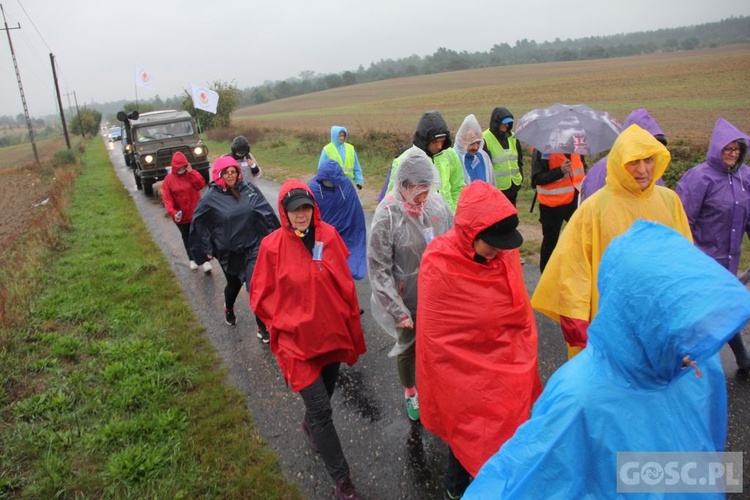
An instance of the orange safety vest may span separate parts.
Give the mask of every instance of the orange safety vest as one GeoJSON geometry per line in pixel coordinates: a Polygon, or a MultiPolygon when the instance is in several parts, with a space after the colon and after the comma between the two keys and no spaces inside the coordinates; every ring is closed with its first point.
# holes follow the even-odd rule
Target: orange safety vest
{"type": "MultiPolygon", "coordinates": [[[[551,207],[561,206],[572,202],[576,194],[576,191],[580,192],[585,173],[582,159],[580,155],[575,154],[571,154],[570,158],[572,166],[572,170],[571,175],[567,175],[557,181],[547,184],[536,186],[537,195],[539,203],[551,207]]],[[[560,167],[567,158],[564,154],[558,153],[553,153],[549,155],[548,162],[550,170],[560,167]]]]}

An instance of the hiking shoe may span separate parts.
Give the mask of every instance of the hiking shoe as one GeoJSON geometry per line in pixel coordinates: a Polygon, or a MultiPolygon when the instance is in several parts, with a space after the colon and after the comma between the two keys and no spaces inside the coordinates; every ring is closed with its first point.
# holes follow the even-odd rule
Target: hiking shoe
{"type": "Polygon", "coordinates": [[[232,326],[236,325],[236,317],[233,311],[233,309],[229,309],[225,307],[224,306],[225,314],[225,321],[227,325],[232,326]]]}
{"type": "Polygon", "coordinates": [[[350,478],[345,479],[337,482],[335,489],[335,498],[338,500],[360,500],[361,498],[356,491],[354,486],[350,478]]]}
{"type": "Polygon", "coordinates": [[[196,270],[198,267],[197,263],[195,261],[191,260],[190,260],[189,264],[189,268],[192,270],[196,270]]]}
{"type": "Polygon", "coordinates": [[[269,333],[266,329],[258,329],[256,333],[258,338],[265,344],[267,344],[270,342],[270,338],[269,333]]]}
{"type": "Polygon", "coordinates": [[[207,274],[211,272],[213,268],[210,262],[208,261],[206,261],[202,266],[202,268],[203,272],[207,274]]]}
{"type": "Polygon", "coordinates": [[[419,410],[418,396],[416,392],[413,396],[409,396],[405,398],[405,403],[409,419],[413,421],[418,421],[420,417],[419,410]]]}
{"type": "Polygon", "coordinates": [[[301,427],[306,437],[308,444],[310,448],[313,452],[318,453],[319,449],[315,441],[313,436],[312,431],[306,419],[303,419],[301,427]]]}

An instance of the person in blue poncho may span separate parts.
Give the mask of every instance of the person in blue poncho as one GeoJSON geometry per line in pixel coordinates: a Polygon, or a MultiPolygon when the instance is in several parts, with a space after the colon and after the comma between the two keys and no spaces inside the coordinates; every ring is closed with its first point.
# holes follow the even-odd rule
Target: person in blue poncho
{"type": "Polygon", "coordinates": [[[357,189],[361,190],[364,183],[364,179],[362,169],[355,148],[350,144],[346,142],[349,133],[345,127],[335,125],[331,127],[330,135],[331,141],[322,150],[319,160],[318,169],[320,169],[329,159],[337,162],[342,168],[346,176],[356,185],[357,189]]]}
{"type": "Polygon", "coordinates": [[[353,186],[341,167],[336,161],[328,159],[319,166],[317,175],[309,182],[309,186],[318,204],[322,220],[335,227],[345,243],[350,254],[347,260],[354,280],[359,280],[367,276],[366,257],[366,223],[362,206],[353,186]]]}
{"type": "MultiPolygon", "coordinates": [[[[463,498],[521,499],[538,498],[611,498],[617,496],[617,453],[653,451],[724,451],[727,423],[726,388],[718,351],[750,318],[750,293],[732,274],[692,245],[683,235],[658,223],[637,220],[627,232],[613,240],[605,252],[599,274],[600,308],[588,330],[588,347],[554,373],[532,411],[532,415],[482,468],[463,498]]],[[[627,498],[653,498],[653,494],[632,494],[627,498]]],[[[722,492],[700,498],[724,498],[722,492]]],[[[669,494],[669,498],[683,498],[680,494],[669,494]]]]}

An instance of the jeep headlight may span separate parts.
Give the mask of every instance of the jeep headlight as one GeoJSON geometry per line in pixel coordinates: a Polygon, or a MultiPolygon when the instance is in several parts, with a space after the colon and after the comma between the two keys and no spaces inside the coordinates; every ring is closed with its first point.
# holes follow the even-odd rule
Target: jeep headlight
{"type": "Polygon", "coordinates": [[[125,147],[125,149],[128,153],[131,152],[132,149],[130,144],[127,144],[125,147]]]}
{"type": "Polygon", "coordinates": [[[144,161],[146,164],[150,164],[153,163],[154,160],[154,156],[150,154],[143,156],[144,161]]]}
{"type": "Polygon", "coordinates": [[[205,153],[205,151],[203,147],[202,146],[198,146],[194,148],[193,152],[195,156],[203,156],[205,153]]]}

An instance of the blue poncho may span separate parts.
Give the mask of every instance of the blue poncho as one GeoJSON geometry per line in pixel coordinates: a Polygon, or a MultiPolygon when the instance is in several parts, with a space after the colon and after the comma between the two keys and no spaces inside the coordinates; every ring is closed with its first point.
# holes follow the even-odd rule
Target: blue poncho
{"type": "MultiPolygon", "coordinates": [[[[599,275],[601,306],[588,331],[588,347],[554,373],[532,411],[532,418],[520,428],[482,468],[463,498],[521,499],[540,498],[611,498],[617,496],[617,451],[724,451],[727,421],[726,388],[718,351],[750,318],[750,294],[735,277],[676,232],[657,223],[638,220],[631,229],[613,241],[604,255],[599,275]],[[683,368],[683,356],[695,361],[703,376],[697,379],[694,367],[683,368]]],[[[626,498],[648,498],[632,493],[626,498]]],[[[679,494],[669,494],[669,498],[682,498],[679,494]]]]}
{"type": "Polygon", "coordinates": [[[309,186],[319,206],[322,220],[335,227],[344,241],[350,253],[348,262],[353,278],[357,280],[361,279],[367,275],[366,260],[366,225],[362,205],[349,178],[345,175],[340,165],[335,160],[326,160],[319,168],[317,175],[310,181],[309,186]]]}

